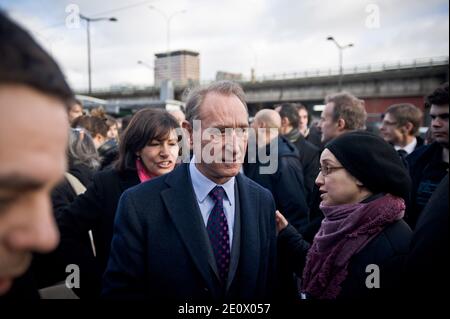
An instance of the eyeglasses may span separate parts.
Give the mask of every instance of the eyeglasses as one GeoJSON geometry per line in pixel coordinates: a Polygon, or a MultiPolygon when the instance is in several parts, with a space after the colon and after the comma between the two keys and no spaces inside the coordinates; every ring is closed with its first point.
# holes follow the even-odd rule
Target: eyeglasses
{"type": "Polygon", "coordinates": [[[395,126],[399,123],[397,122],[392,122],[384,120],[382,121],[382,125],[391,126],[395,126]]]}
{"type": "Polygon", "coordinates": [[[233,133],[235,134],[237,138],[247,138],[249,133],[249,127],[243,127],[241,128],[208,128],[207,130],[207,134],[212,137],[212,138],[217,140],[221,140],[227,136],[232,136],[232,132],[233,133]]]}
{"type": "Polygon", "coordinates": [[[330,166],[320,166],[319,169],[319,173],[323,173],[322,174],[324,177],[332,173],[333,170],[342,169],[345,167],[339,166],[334,167],[330,166]]]}

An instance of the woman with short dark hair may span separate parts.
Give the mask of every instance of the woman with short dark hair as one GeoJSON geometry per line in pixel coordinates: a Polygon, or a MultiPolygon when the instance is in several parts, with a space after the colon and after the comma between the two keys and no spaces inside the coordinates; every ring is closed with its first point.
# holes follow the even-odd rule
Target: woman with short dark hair
{"type": "Polygon", "coordinates": [[[72,204],[57,212],[57,221],[61,235],[61,242],[58,251],[65,264],[77,264],[80,268],[80,274],[83,282],[81,291],[74,291],[82,297],[98,297],[100,293],[101,276],[105,269],[109,256],[115,213],[120,196],[127,189],[140,183],[164,174],[168,173],[174,169],[179,151],[178,138],[176,130],[179,126],[177,122],[170,114],[163,110],[149,109],[143,109],[136,113],[121,138],[118,161],[113,168],[97,173],[94,177],[93,182],[87,189],[85,193],[77,198],[72,204]],[[95,258],[89,251],[91,247],[84,247],[80,238],[84,237],[92,229],[96,253],[95,258]]]}

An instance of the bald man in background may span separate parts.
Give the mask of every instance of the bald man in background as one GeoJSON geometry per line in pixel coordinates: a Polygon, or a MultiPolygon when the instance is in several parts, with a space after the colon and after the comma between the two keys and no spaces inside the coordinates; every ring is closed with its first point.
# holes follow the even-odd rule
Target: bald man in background
{"type": "Polygon", "coordinates": [[[302,167],[296,147],[285,138],[279,134],[281,123],[280,115],[274,110],[265,109],[260,111],[255,115],[252,127],[254,130],[258,150],[253,158],[248,157],[244,166],[244,174],[262,186],[270,190],[274,197],[277,209],[285,214],[289,222],[299,230],[308,223],[308,208],[306,200],[302,167]],[[262,168],[275,163],[264,163],[262,156],[272,154],[271,159],[275,160],[276,168],[272,174],[263,172],[262,168]]]}
{"type": "Polygon", "coordinates": [[[172,111],[168,111],[178,122],[180,126],[181,127],[183,123],[186,119],[185,114],[182,110],[170,110],[172,111]]]}
{"type": "MultiPolygon", "coordinates": [[[[309,221],[309,210],[307,206],[304,184],[302,168],[297,148],[284,137],[280,135],[281,119],[279,113],[273,110],[265,109],[257,113],[252,124],[255,134],[255,138],[258,149],[257,153],[255,154],[256,158],[251,158],[252,154],[249,154],[244,165],[244,173],[250,178],[262,186],[270,190],[274,197],[277,210],[286,214],[288,220],[294,227],[300,231],[308,225],[309,221]],[[272,165],[275,163],[265,163],[266,158],[263,157],[267,154],[270,154],[270,161],[275,161],[276,170],[272,173],[265,173],[262,169],[272,165]]],[[[296,280],[294,274],[285,260],[289,260],[288,256],[289,252],[284,251],[281,246],[278,246],[277,257],[277,289],[275,294],[278,300],[288,301],[297,298],[296,280]]]]}

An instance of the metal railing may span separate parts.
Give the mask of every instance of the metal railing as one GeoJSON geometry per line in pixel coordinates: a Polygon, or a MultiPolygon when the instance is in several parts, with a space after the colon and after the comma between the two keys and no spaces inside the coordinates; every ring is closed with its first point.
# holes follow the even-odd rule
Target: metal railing
{"type": "MultiPolygon", "coordinates": [[[[386,62],[380,63],[360,64],[347,66],[343,68],[343,74],[345,75],[387,71],[393,70],[408,69],[428,67],[447,65],[449,64],[449,56],[441,56],[443,57],[422,58],[405,61],[386,62]]],[[[267,74],[260,75],[252,79],[249,77],[243,77],[239,82],[261,82],[279,80],[301,79],[302,78],[320,77],[339,76],[339,68],[312,68],[310,69],[306,69],[302,71],[267,74]]],[[[213,80],[200,81],[203,84],[207,84],[215,81],[213,80]]]]}
{"type": "MultiPolygon", "coordinates": [[[[440,56],[442,57],[420,58],[416,59],[390,62],[350,65],[343,68],[343,74],[348,75],[397,70],[441,66],[449,65],[449,56],[440,56]]],[[[316,69],[307,69],[302,71],[268,74],[258,76],[253,79],[249,77],[243,77],[239,82],[261,82],[279,80],[288,80],[305,78],[320,77],[339,76],[339,68],[318,68],[316,69]]],[[[113,93],[117,92],[128,93],[140,92],[157,89],[153,86],[118,86],[110,88],[96,88],[93,93],[113,93]]],[[[208,84],[216,80],[202,80],[200,84],[208,84]]]]}
{"type": "MultiPolygon", "coordinates": [[[[405,61],[388,62],[380,63],[362,64],[347,66],[343,68],[343,75],[366,73],[394,70],[439,66],[449,64],[449,56],[442,57],[424,58],[405,61]]],[[[315,77],[320,77],[335,76],[339,75],[339,68],[321,68],[319,69],[309,69],[297,72],[281,73],[266,75],[262,75],[255,78],[255,82],[261,82],[273,80],[282,80],[315,77]]],[[[248,82],[252,80],[248,77],[242,80],[244,82],[248,82]]]]}

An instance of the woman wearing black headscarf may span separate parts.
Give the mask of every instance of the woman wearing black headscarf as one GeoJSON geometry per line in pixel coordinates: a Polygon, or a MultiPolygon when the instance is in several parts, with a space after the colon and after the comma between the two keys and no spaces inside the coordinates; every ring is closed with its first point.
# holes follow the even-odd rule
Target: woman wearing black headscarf
{"type": "Polygon", "coordinates": [[[279,245],[290,253],[290,263],[293,269],[301,278],[301,292],[305,298],[322,299],[388,297],[398,292],[400,260],[407,252],[411,236],[411,230],[403,220],[405,205],[410,189],[410,178],[395,151],[383,139],[368,132],[351,132],[338,137],[326,145],[320,159],[321,169],[316,181],[321,193],[321,202],[320,207],[325,217],[311,247],[294,228],[290,226],[282,215],[277,212],[277,226],[279,233],[279,245]]]}

